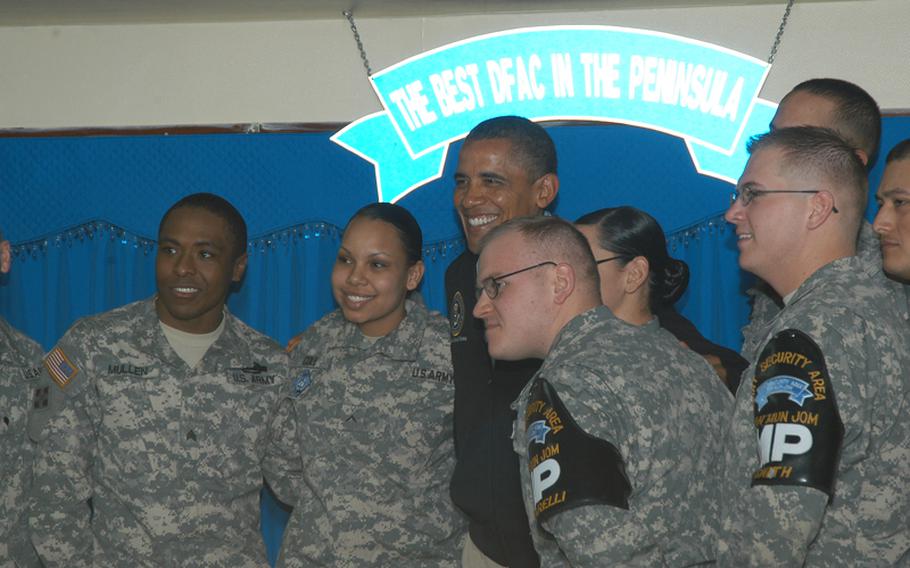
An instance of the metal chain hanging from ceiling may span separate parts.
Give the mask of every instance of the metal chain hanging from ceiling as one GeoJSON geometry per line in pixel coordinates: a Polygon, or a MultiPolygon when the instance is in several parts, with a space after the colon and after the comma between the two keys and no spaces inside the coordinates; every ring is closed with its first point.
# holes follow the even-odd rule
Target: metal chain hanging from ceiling
{"type": "MultiPolygon", "coordinates": [[[[773,64],[788,22],[789,17],[795,0],[788,0],[767,60],[769,64],[773,64]]],[[[368,77],[372,75],[372,72],[352,11],[345,9],[342,13],[349,23],[355,42],[368,77]]]]}
{"type": "Polygon", "coordinates": [[[372,75],[371,68],[367,57],[366,52],[361,40],[358,29],[354,20],[352,11],[348,10],[344,10],[342,13],[349,23],[358,50],[368,77],[372,75]]]}
{"type": "Polygon", "coordinates": [[[773,64],[791,12],[792,7],[796,0],[788,0],[785,10],[783,15],[767,60],[769,64],[773,64]]]}

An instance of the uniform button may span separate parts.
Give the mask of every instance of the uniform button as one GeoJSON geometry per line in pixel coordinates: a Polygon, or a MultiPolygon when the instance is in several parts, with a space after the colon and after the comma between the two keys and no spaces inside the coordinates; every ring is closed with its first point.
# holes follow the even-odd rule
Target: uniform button
{"type": "Polygon", "coordinates": [[[10,421],[9,417],[8,416],[4,416],[3,419],[3,421],[5,425],[9,425],[10,421]]]}
{"type": "Polygon", "coordinates": [[[196,441],[197,439],[196,435],[193,430],[189,430],[186,435],[186,439],[189,440],[196,441]]]}

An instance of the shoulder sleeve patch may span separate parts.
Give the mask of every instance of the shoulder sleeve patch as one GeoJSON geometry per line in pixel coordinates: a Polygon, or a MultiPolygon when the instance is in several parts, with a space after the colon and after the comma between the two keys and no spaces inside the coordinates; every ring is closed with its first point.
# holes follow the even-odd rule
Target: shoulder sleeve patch
{"type": "Polygon", "coordinates": [[[53,381],[61,388],[65,388],[70,382],[79,372],[79,370],[66,355],[61,348],[55,347],[47,356],[44,361],[44,365],[53,381]]]}
{"type": "Polygon", "coordinates": [[[753,474],[752,485],[779,485],[812,487],[833,496],[836,475],[844,433],[824,355],[818,345],[807,335],[799,330],[789,329],[778,333],[767,343],[758,359],[752,384],[754,422],[758,435],[760,466],[753,474]]]}
{"type": "Polygon", "coordinates": [[[599,504],[628,509],[628,500],[631,490],[622,457],[616,447],[609,442],[592,436],[580,428],[565,407],[552,385],[539,376],[531,387],[529,401],[525,411],[525,431],[536,520],[540,523],[563,511],[584,505],[599,504]]]}

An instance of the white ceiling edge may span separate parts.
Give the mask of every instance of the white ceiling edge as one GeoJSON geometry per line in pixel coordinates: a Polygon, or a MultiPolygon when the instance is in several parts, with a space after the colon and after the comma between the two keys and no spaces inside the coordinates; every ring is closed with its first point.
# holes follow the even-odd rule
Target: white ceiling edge
{"type": "MultiPolygon", "coordinates": [[[[0,27],[75,25],[157,24],[180,23],[214,23],[256,21],[329,20],[342,18],[343,10],[351,10],[356,18],[438,17],[464,15],[590,11],[780,4],[782,11],[786,4],[784,0],[561,0],[368,0],[197,0],[191,2],[175,0],[0,0],[0,27]]],[[[799,2],[824,2],[833,0],[799,0],[799,2]]]]}

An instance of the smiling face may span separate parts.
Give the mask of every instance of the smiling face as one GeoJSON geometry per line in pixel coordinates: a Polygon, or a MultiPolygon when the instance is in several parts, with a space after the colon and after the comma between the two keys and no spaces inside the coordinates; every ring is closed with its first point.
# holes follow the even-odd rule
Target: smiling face
{"type": "MultiPolygon", "coordinates": [[[[802,272],[797,268],[800,262],[799,247],[805,236],[804,230],[805,220],[811,207],[810,200],[811,194],[776,193],[758,196],[747,206],[743,206],[743,199],[739,199],[726,211],[725,220],[735,225],[739,254],[739,267],[764,279],[782,295],[788,294],[793,283],[791,276],[802,272]]],[[[770,147],[757,151],[752,155],[738,184],[738,188],[751,187],[756,190],[804,190],[816,184],[792,174],[782,172],[779,166],[783,161],[783,153],[779,148],[770,147]]]]}
{"type": "Polygon", "coordinates": [[[365,335],[373,337],[385,336],[395,330],[405,316],[405,300],[407,293],[417,287],[423,275],[423,265],[422,260],[409,266],[403,242],[394,226],[384,221],[359,217],[350,222],[345,232],[332,273],[332,287],[334,297],[346,319],[356,324],[365,335]]]}
{"type": "Polygon", "coordinates": [[[539,215],[556,196],[555,175],[549,174],[532,180],[512,149],[512,143],[506,138],[477,140],[465,143],[460,152],[455,178],[454,204],[460,218],[467,242],[468,249],[475,254],[479,251],[481,238],[495,227],[513,218],[539,215]]]}
{"type": "MultiPolygon", "coordinates": [[[[499,282],[501,287],[496,298],[491,300],[485,291],[480,294],[473,312],[474,317],[484,321],[488,350],[491,357],[502,360],[519,360],[533,357],[543,358],[549,349],[550,339],[547,334],[552,321],[547,311],[547,284],[553,273],[553,266],[548,264],[507,277],[499,282]]],[[[480,287],[484,281],[538,264],[542,260],[529,253],[528,248],[521,235],[515,232],[510,232],[495,239],[484,247],[478,260],[476,286],[480,287]]]]}
{"type": "Polygon", "coordinates": [[[233,249],[233,239],[226,222],[220,217],[204,209],[187,206],[172,210],[161,225],[156,263],[156,278],[158,293],[156,307],[159,318],[164,324],[188,333],[205,333],[213,331],[220,324],[224,304],[232,283],[242,278],[247,262],[246,252],[238,257],[233,249]]]}
{"type": "Polygon", "coordinates": [[[880,237],[884,271],[894,277],[910,283],[910,159],[892,160],[886,167],[876,194],[879,207],[873,226],[880,237]]]}

